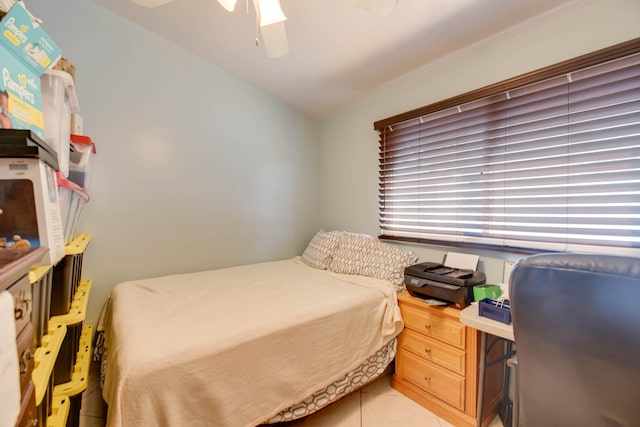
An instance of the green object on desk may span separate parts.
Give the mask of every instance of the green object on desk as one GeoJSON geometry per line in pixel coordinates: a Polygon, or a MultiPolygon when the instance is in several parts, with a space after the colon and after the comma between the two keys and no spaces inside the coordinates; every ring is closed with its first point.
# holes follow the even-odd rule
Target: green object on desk
{"type": "Polygon", "coordinates": [[[499,285],[494,285],[486,284],[484,285],[480,285],[474,286],[473,291],[474,297],[474,301],[480,301],[486,298],[497,300],[502,294],[502,291],[499,285]]]}

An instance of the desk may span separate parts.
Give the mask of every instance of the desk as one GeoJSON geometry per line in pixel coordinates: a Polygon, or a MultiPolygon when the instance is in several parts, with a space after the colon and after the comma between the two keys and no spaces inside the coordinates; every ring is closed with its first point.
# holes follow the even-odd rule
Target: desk
{"type": "MultiPolygon", "coordinates": [[[[487,366],[504,361],[512,357],[515,352],[513,349],[514,339],[514,334],[512,325],[499,322],[479,315],[478,305],[474,303],[461,311],[460,316],[461,323],[478,330],[482,333],[481,338],[478,391],[477,410],[477,426],[480,426],[482,418],[482,409],[484,389],[485,370],[487,366]],[[487,355],[493,345],[503,339],[506,343],[506,350],[504,356],[495,360],[487,361],[487,355]],[[487,335],[491,335],[495,337],[487,349],[487,335]]],[[[506,368],[504,378],[504,400],[508,403],[509,371],[506,368]]],[[[516,397],[512,419],[512,425],[517,426],[518,412],[516,397]]]]}
{"type": "Polygon", "coordinates": [[[474,328],[484,333],[490,334],[512,342],[514,341],[514,333],[512,324],[505,324],[479,315],[479,309],[477,304],[473,303],[461,311],[460,316],[460,321],[466,325],[474,328]]]}

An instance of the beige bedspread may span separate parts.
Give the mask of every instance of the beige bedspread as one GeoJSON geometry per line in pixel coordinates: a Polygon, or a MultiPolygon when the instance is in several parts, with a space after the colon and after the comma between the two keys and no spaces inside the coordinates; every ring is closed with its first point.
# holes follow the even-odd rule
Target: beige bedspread
{"type": "Polygon", "coordinates": [[[400,332],[402,323],[393,286],[382,280],[359,276],[344,275],[308,267],[297,257],[292,259],[218,270],[122,283],[114,288],[111,298],[112,319],[108,337],[108,362],[103,395],[108,404],[108,426],[141,427],[210,426],[253,427],[332,382],[362,362],[400,332]]]}

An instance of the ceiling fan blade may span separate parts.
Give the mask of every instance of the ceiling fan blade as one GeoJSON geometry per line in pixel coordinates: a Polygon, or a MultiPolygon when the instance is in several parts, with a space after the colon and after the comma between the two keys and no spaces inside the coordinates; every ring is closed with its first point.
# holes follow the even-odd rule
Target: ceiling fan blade
{"type": "Polygon", "coordinates": [[[399,0],[337,0],[355,7],[366,9],[383,16],[391,12],[397,5],[399,0]]]}
{"type": "Polygon", "coordinates": [[[154,8],[163,5],[172,1],[174,0],[130,0],[134,3],[144,7],[150,8],[154,8]]]}
{"type": "Polygon", "coordinates": [[[227,11],[232,12],[234,11],[237,1],[235,0],[218,0],[218,1],[227,11]]]}
{"type": "Polygon", "coordinates": [[[285,22],[284,21],[260,27],[263,42],[268,58],[281,58],[289,53],[288,39],[286,33],[285,22]]]}
{"type": "Polygon", "coordinates": [[[264,26],[279,22],[285,21],[287,19],[283,12],[280,4],[280,0],[254,0],[254,5],[260,19],[260,25],[264,26]]]}

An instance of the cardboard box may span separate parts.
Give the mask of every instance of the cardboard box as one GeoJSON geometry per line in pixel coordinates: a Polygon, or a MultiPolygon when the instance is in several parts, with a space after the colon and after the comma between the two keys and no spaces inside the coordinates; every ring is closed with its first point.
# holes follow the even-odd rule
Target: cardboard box
{"type": "Polygon", "coordinates": [[[58,47],[43,30],[38,23],[33,21],[22,3],[17,2],[0,22],[0,108],[0,128],[30,129],[41,138],[45,138],[42,105],[40,76],[57,62],[61,53],[58,47]]]}
{"type": "Polygon", "coordinates": [[[40,159],[28,158],[0,158],[0,226],[0,241],[4,242],[5,246],[44,247],[49,249],[48,255],[41,261],[41,265],[53,265],[59,262],[65,255],[64,233],[62,224],[55,171],[40,159]]]}
{"type": "Polygon", "coordinates": [[[499,285],[486,284],[482,285],[478,285],[473,287],[474,299],[476,301],[480,301],[487,298],[492,299],[498,299],[502,295],[502,291],[499,285]]]}

